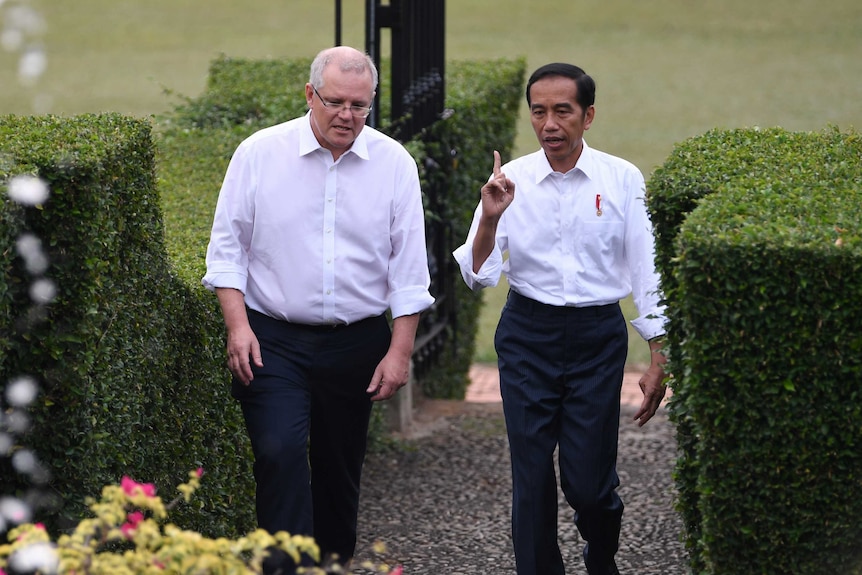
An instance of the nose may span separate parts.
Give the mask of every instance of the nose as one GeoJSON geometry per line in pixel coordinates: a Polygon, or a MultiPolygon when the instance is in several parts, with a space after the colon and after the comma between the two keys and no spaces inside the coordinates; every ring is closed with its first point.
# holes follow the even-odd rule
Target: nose
{"type": "Polygon", "coordinates": [[[559,127],[557,120],[556,115],[552,113],[548,113],[546,117],[545,125],[544,126],[545,130],[553,131],[559,127]]]}

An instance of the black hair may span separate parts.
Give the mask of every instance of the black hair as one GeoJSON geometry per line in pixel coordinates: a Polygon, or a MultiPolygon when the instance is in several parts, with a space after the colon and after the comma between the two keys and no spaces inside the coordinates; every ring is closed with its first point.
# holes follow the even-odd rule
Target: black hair
{"type": "Polygon", "coordinates": [[[531,87],[537,81],[543,78],[556,76],[560,76],[574,79],[577,89],[576,101],[585,113],[590,106],[594,105],[596,85],[592,77],[587,74],[584,70],[574,65],[563,63],[553,63],[542,66],[533,72],[528,81],[526,87],[526,97],[528,105],[531,105],[531,87]]]}

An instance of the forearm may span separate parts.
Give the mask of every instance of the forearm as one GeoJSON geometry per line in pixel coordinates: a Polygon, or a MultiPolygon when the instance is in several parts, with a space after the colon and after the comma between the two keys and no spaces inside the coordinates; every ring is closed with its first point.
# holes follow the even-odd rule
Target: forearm
{"type": "Polygon", "coordinates": [[[474,274],[479,272],[479,271],[494,249],[496,238],[497,225],[499,220],[495,220],[482,216],[478,225],[472,248],[473,266],[472,270],[474,274]]]}
{"type": "Polygon", "coordinates": [[[418,326],[420,313],[410,315],[400,316],[393,320],[392,333],[390,347],[390,351],[405,357],[409,358],[412,354],[415,341],[415,336],[418,326]]]}
{"type": "Polygon", "coordinates": [[[650,350],[650,370],[660,374],[663,381],[666,374],[665,371],[665,367],[667,359],[662,350],[664,343],[664,335],[653,339],[648,342],[650,350]]]}
{"type": "Polygon", "coordinates": [[[244,301],[244,296],[242,292],[236,289],[230,288],[216,288],[215,292],[219,301],[224,319],[225,324],[228,331],[243,327],[248,325],[248,319],[244,301]]]}

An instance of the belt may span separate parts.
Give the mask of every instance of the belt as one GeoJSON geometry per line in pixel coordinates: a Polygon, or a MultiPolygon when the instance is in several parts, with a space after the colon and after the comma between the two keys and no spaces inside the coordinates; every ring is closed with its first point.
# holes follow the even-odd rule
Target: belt
{"type": "Polygon", "coordinates": [[[543,317],[576,316],[599,317],[615,314],[619,307],[619,302],[601,305],[577,307],[573,306],[558,306],[537,301],[522,295],[510,289],[506,305],[512,309],[532,316],[543,317]]]}
{"type": "Polygon", "coordinates": [[[340,322],[321,324],[309,324],[285,321],[267,315],[250,308],[246,307],[247,313],[254,315],[262,319],[272,321],[279,322],[283,324],[309,331],[316,332],[330,332],[349,327],[356,326],[368,321],[382,317],[383,314],[376,316],[367,317],[357,321],[349,323],[340,322]]]}

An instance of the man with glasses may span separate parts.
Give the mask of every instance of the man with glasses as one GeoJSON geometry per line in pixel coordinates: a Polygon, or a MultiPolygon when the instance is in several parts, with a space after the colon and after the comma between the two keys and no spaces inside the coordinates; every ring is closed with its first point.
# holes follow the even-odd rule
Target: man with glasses
{"type": "Polygon", "coordinates": [[[313,535],[324,556],[337,556],[343,564],[354,555],[360,482],[372,402],[391,398],[407,381],[419,314],[433,303],[425,244],[423,207],[416,163],[401,144],[366,125],[379,77],[371,58],[357,50],[342,46],[321,51],[312,63],[305,95],[309,111],[305,116],[258,131],[240,144],[229,163],[216,207],[203,284],[217,294],[226,324],[228,365],[233,378],[232,393],[240,403],[253,449],[257,516],[260,527],[271,532],[313,535]],[[393,319],[391,327],[385,314],[389,310],[393,319]]]}

